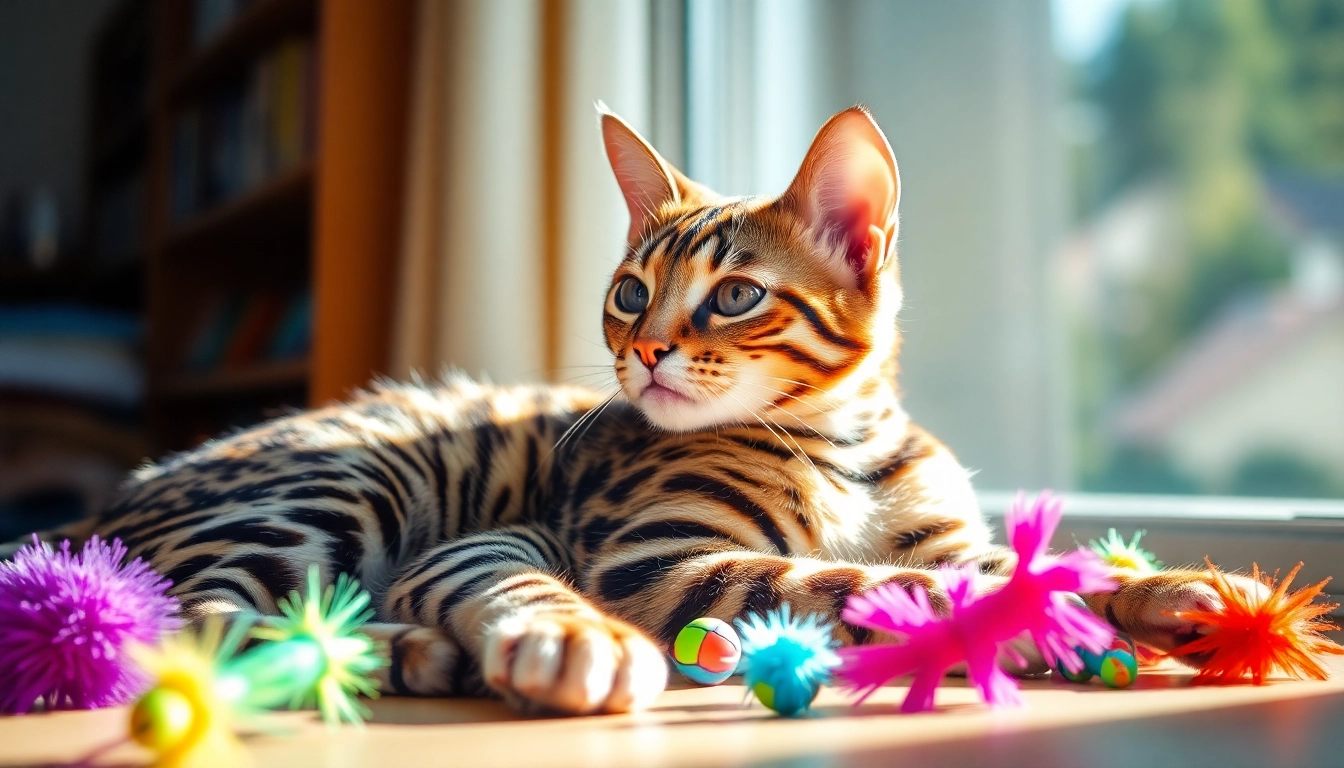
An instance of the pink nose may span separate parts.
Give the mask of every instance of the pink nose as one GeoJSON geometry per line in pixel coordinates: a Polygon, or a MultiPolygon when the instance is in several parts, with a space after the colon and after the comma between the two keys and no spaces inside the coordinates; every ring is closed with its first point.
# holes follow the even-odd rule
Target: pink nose
{"type": "Polygon", "coordinates": [[[671,352],[671,348],[667,343],[651,338],[641,338],[633,342],[632,346],[639,356],[641,360],[649,369],[653,369],[661,359],[671,352]]]}

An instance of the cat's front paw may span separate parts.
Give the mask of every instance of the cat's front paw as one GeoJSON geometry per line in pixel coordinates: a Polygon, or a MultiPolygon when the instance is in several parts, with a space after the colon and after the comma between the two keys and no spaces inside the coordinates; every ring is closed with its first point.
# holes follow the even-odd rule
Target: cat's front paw
{"type": "MultiPolygon", "coordinates": [[[[1199,613],[1222,611],[1224,602],[1212,585],[1212,578],[1208,572],[1184,571],[1170,571],[1145,576],[1128,582],[1109,597],[1104,615],[1137,642],[1164,652],[1168,652],[1208,634],[1213,628],[1197,619],[1199,613]]],[[[1225,574],[1231,586],[1246,595],[1253,595],[1262,599],[1270,592],[1267,586],[1248,577],[1232,574],[1225,574]]],[[[1173,658],[1189,666],[1200,667],[1207,661],[1207,657],[1196,655],[1182,655],[1173,658]]]]}
{"type": "Polygon", "coordinates": [[[487,632],[481,664],[486,683],[512,702],[523,707],[569,714],[630,711],[647,707],[666,686],[668,670],[661,652],[637,630],[622,622],[604,617],[566,614],[540,614],[524,619],[503,621],[487,632]]]}

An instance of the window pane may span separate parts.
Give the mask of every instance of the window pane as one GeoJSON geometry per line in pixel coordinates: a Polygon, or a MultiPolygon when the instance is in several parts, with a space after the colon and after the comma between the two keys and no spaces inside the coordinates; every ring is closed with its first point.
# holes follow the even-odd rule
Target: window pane
{"type": "Polygon", "coordinates": [[[1058,266],[1065,282],[1077,418],[1078,483],[1094,490],[1325,497],[1344,495],[1344,160],[1344,5],[1336,0],[1227,3],[1168,0],[1163,2],[1055,3],[1056,40],[1067,57],[1071,99],[1064,111],[1069,138],[1073,227],[1058,266]]]}
{"type": "Polygon", "coordinates": [[[847,0],[688,0],[687,151],[689,171],[733,194],[777,194],[792,176],[816,128],[831,114],[858,101],[870,107],[894,146],[902,179],[900,258],[904,284],[902,381],[909,413],[946,442],[989,490],[1039,486],[1098,491],[1344,497],[1344,4],[1337,0],[1210,2],[1206,0],[847,0]]]}

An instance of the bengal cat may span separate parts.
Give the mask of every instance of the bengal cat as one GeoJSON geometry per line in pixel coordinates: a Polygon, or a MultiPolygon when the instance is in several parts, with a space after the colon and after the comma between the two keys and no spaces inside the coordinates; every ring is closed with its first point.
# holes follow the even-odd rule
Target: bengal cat
{"type": "MultiPolygon", "coordinates": [[[[847,644],[869,641],[868,633],[838,620],[847,597],[885,582],[922,586],[941,599],[928,567],[977,561],[991,585],[1014,564],[992,541],[965,470],[948,449],[906,417],[897,389],[898,313],[903,300],[896,253],[899,174],[887,141],[867,111],[853,107],[822,127],[789,189],[776,198],[724,198],[684,177],[619,117],[601,110],[601,137],[630,214],[628,250],[611,281],[601,320],[623,398],[610,400],[571,385],[487,386],[456,376],[434,385],[381,383],[350,401],[278,419],[135,471],[113,505],[81,533],[119,539],[170,579],[189,619],[248,609],[274,613],[277,599],[297,587],[309,563],[356,575],[372,590],[380,615],[369,631],[387,644],[392,662],[378,683],[387,694],[503,695],[520,706],[572,713],[624,711],[648,705],[666,684],[662,648],[683,624],[702,615],[728,620],[788,603],[799,613],[824,613],[847,644]]],[[[1217,604],[1201,572],[1127,576],[1115,594],[1086,596],[1091,608],[1146,645],[1169,650],[1201,629],[1163,612],[1217,604]]]]}

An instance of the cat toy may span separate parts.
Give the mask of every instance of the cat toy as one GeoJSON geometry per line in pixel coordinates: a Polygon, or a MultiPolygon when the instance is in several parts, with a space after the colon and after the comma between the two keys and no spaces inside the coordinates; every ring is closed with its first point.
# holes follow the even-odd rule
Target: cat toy
{"type": "Polygon", "coordinates": [[[711,617],[702,617],[692,621],[680,630],[669,651],[675,668],[692,683],[708,686],[720,684],[733,674],[742,656],[741,641],[731,626],[725,622],[711,617]]]}
{"type": "Polygon", "coordinates": [[[794,617],[786,603],[775,611],[771,611],[762,616],[754,614],[737,622],[742,641],[746,685],[751,694],[765,706],[786,717],[796,717],[807,713],[822,684],[829,681],[831,670],[841,662],[833,649],[839,644],[832,635],[831,627],[814,615],[801,618],[794,617]]]}
{"type": "Polygon", "coordinates": [[[1061,663],[1057,662],[1054,671],[1064,679],[1076,683],[1086,683],[1096,676],[1106,686],[1114,689],[1127,688],[1132,686],[1138,675],[1140,652],[1138,648],[1128,636],[1118,631],[1107,649],[1098,654],[1081,647],[1075,649],[1083,661],[1083,668],[1079,670],[1070,670],[1061,663]]]}
{"type": "Polygon", "coordinates": [[[357,725],[369,712],[355,699],[355,695],[378,695],[367,675],[385,664],[371,639],[356,630],[372,616],[369,595],[344,573],[324,591],[316,564],[309,569],[306,600],[296,592],[277,604],[282,615],[270,619],[268,624],[248,627],[251,617],[243,617],[225,634],[215,625],[208,625],[200,638],[178,638],[159,649],[141,651],[142,664],[154,673],[156,684],[132,706],[130,737],[155,752],[161,766],[211,764],[215,750],[236,751],[233,726],[269,709],[316,704],[328,725],[346,721],[357,725]],[[250,628],[250,637],[262,642],[241,653],[235,653],[250,628]]]}
{"type": "Polygon", "coordinates": [[[1172,612],[1176,617],[1212,628],[1212,632],[1172,650],[1170,656],[1197,654],[1207,655],[1208,659],[1194,677],[1192,682],[1222,684],[1239,682],[1249,676],[1253,684],[1260,686],[1275,668],[1295,679],[1327,680],[1330,672],[1320,663],[1322,655],[1344,655],[1344,648],[1322,634],[1339,628],[1322,617],[1339,607],[1335,604],[1311,602],[1322,592],[1329,579],[1289,593],[1288,588],[1303,566],[1301,562],[1280,582],[1274,577],[1263,578],[1257,564],[1252,567],[1252,579],[1268,587],[1264,594],[1246,594],[1236,587],[1206,558],[1214,589],[1223,602],[1222,610],[1172,612]]]}
{"type": "Polygon", "coordinates": [[[1015,655],[1008,642],[1027,632],[1041,651],[1075,672],[1084,667],[1076,645],[1099,654],[1114,635],[1113,629],[1070,600],[1070,593],[1103,591],[1115,588],[1106,565],[1092,551],[1080,549],[1058,556],[1047,554],[1047,546],[1062,516],[1062,504],[1045,492],[1029,508],[1021,492],[1005,516],[1010,544],[1018,556],[1018,564],[1009,580],[998,590],[980,594],[976,588],[979,575],[974,566],[945,567],[935,573],[946,592],[950,610],[944,617],[935,612],[925,589],[916,584],[909,593],[898,584],[884,584],[865,594],[851,597],[842,617],[853,624],[906,637],[902,644],[849,647],[839,650],[842,662],[838,675],[861,702],[889,680],[905,675],[914,675],[902,712],[928,711],[934,707],[934,693],[942,677],[955,664],[966,661],[968,677],[988,705],[1022,705],[1019,687],[998,665],[999,654],[1015,655]]]}
{"type": "Polygon", "coordinates": [[[1107,565],[1144,573],[1152,573],[1161,570],[1163,563],[1156,558],[1154,554],[1140,547],[1140,540],[1147,531],[1137,530],[1131,540],[1127,542],[1117,533],[1116,529],[1110,528],[1106,538],[1089,541],[1089,546],[1107,565]]]}
{"type": "Polygon", "coordinates": [[[166,638],[157,648],[142,647],[134,651],[138,661],[156,682],[130,709],[129,738],[152,751],[158,768],[188,768],[215,764],[245,766],[251,762],[235,731],[260,713],[250,706],[242,694],[248,689],[246,681],[232,679],[223,671],[250,630],[250,622],[243,617],[231,624],[226,634],[222,620],[216,618],[207,621],[199,634],[188,631],[166,638]]]}
{"type": "Polygon", "coordinates": [[[127,550],[119,539],[109,544],[94,536],[76,553],[67,539],[57,550],[33,537],[33,544],[23,546],[9,562],[0,563],[0,679],[0,713],[29,713],[40,699],[47,709],[88,709],[127,703],[146,688],[149,679],[128,654],[129,647],[154,643],[180,626],[177,601],[165,593],[170,584],[140,559],[123,565],[127,550]]]}

